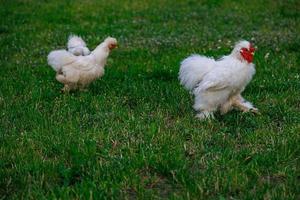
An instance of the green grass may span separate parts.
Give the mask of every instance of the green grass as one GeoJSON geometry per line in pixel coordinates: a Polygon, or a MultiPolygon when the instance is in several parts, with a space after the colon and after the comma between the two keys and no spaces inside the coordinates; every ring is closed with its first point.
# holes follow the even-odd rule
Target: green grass
{"type": "Polygon", "coordinates": [[[166,199],[300,199],[300,176],[300,67],[300,1],[231,1],[227,0],[221,1],[169,1],[163,0],[125,1],[66,1],[0,0],[0,67],[1,71],[0,84],[0,199],[100,199],[166,199]],[[243,94],[261,110],[260,116],[233,111],[224,116],[217,115],[216,120],[205,122],[196,121],[192,107],[193,99],[179,84],[177,77],[180,61],[194,52],[216,57],[229,53],[234,42],[242,38],[252,40],[258,48],[255,58],[257,73],[243,94]],[[62,85],[55,80],[55,72],[47,65],[46,56],[52,50],[65,47],[67,38],[70,33],[80,34],[92,49],[108,35],[116,37],[120,47],[111,53],[104,78],[94,82],[87,92],[60,93],[62,85]]]}

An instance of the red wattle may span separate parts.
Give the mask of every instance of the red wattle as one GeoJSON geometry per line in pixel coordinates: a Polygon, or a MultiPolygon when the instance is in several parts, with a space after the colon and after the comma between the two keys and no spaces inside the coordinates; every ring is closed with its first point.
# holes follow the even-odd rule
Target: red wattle
{"type": "Polygon", "coordinates": [[[240,53],[243,58],[244,59],[249,63],[251,63],[253,60],[253,54],[255,50],[255,48],[250,44],[249,50],[246,48],[242,48],[240,52],[240,53]]]}
{"type": "Polygon", "coordinates": [[[241,54],[244,59],[249,63],[251,63],[253,60],[253,55],[252,54],[248,52],[242,51],[241,54]]]}

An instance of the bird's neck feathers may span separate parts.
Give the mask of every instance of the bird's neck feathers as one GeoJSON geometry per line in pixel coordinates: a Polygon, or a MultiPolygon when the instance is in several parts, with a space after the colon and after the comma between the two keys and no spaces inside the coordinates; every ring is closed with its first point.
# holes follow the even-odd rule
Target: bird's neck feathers
{"type": "Polygon", "coordinates": [[[91,54],[95,57],[96,62],[101,64],[106,62],[106,58],[107,58],[110,52],[109,47],[108,49],[108,44],[105,42],[101,42],[103,43],[99,44],[91,54]]]}
{"type": "Polygon", "coordinates": [[[108,47],[108,43],[107,42],[103,42],[100,44],[94,49],[93,54],[97,54],[102,53],[104,52],[109,53],[109,51],[110,51],[108,47]]]}

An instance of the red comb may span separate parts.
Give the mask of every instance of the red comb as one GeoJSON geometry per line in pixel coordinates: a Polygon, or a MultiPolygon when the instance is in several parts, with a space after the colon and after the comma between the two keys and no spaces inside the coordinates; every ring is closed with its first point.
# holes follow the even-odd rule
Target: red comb
{"type": "Polygon", "coordinates": [[[250,42],[250,47],[249,48],[250,52],[254,52],[255,50],[255,49],[251,43],[250,42]]]}

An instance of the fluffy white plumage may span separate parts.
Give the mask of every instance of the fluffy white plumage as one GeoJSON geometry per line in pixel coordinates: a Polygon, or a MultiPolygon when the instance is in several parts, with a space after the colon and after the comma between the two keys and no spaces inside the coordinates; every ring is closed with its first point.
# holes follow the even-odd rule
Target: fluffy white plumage
{"type": "Polygon", "coordinates": [[[192,55],[181,62],[179,74],[180,83],[188,90],[192,92],[195,96],[195,102],[193,108],[199,113],[195,116],[201,119],[213,118],[213,112],[219,109],[223,115],[234,107],[238,108],[245,112],[250,111],[258,113],[258,110],[249,102],[245,101],[241,95],[246,86],[251,80],[255,72],[255,67],[252,61],[255,49],[252,46],[248,41],[241,41],[236,44],[230,55],[225,56],[218,60],[199,55],[192,55]]]}
{"type": "Polygon", "coordinates": [[[78,88],[83,89],[96,79],[104,75],[104,68],[108,57],[111,50],[115,48],[117,44],[117,40],[114,38],[108,37],[99,45],[89,55],[85,56],[75,56],[71,53],[65,50],[56,50],[51,52],[48,56],[48,64],[57,72],[56,79],[60,82],[64,84],[63,92],[64,91],[74,90],[78,88]]]}
{"type": "Polygon", "coordinates": [[[77,56],[83,55],[84,56],[88,55],[90,54],[90,50],[88,49],[86,44],[82,38],[78,36],[74,35],[70,35],[68,39],[67,47],[69,52],[77,56]]]}

